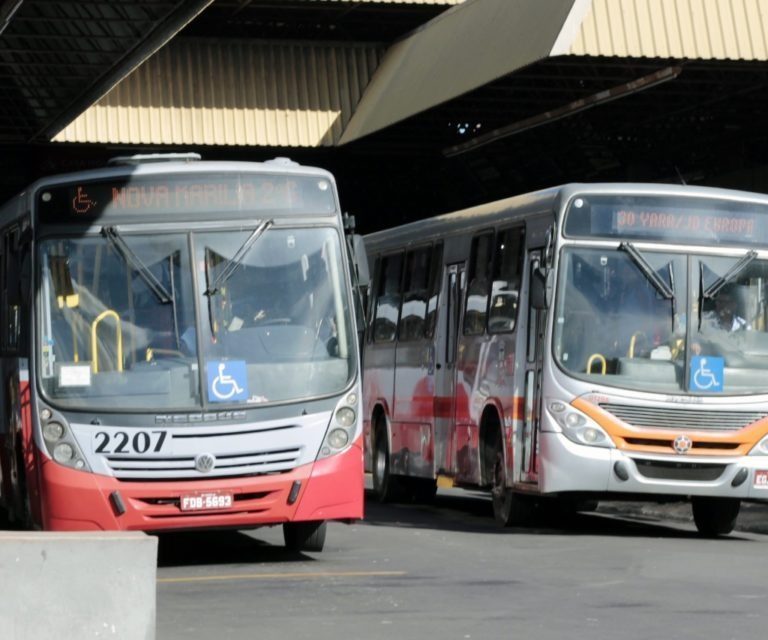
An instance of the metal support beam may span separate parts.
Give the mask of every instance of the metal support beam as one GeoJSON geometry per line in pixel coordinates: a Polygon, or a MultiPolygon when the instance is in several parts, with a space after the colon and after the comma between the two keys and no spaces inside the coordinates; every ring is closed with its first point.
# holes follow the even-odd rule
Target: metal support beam
{"type": "Polygon", "coordinates": [[[61,112],[57,118],[32,136],[32,140],[43,138],[50,140],[86,109],[96,102],[128,75],[169,41],[182,29],[214,1],[212,0],[187,0],[177,2],[175,9],[132,49],[113,65],[108,71],[98,78],[61,112]]]}
{"type": "Polygon", "coordinates": [[[665,68],[656,72],[574,101],[562,107],[536,115],[496,129],[466,142],[443,149],[443,156],[452,157],[478,148],[504,138],[547,124],[560,120],[585,110],[650,88],[677,78],[682,70],[680,66],[665,68]]]}

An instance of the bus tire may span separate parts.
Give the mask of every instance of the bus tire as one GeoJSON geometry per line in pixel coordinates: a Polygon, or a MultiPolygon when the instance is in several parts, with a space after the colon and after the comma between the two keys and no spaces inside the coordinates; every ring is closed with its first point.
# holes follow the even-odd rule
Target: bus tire
{"type": "Polygon", "coordinates": [[[327,521],[310,521],[306,522],[289,522],[283,524],[283,532],[285,545],[288,550],[296,552],[306,551],[313,552],[320,552],[323,550],[326,536],[327,525],[327,521]]]}
{"type": "Polygon", "coordinates": [[[504,527],[527,524],[531,521],[534,511],[534,503],[530,498],[515,492],[506,486],[506,470],[500,433],[495,446],[495,455],[493,468],[491,492],[494,516],[497,523],[504,527]]]}
{"type": "Polygon", "coordinates": [[[693,516],[698,532],[703,536],[712,537],[729,534],[735,527],[741,504],[740,499],[728,498],[704,497],[693,497],[691,501],[693,516]]]}
{"type": "Polygon", "coordinates": [[[386,425],[383,418],[379,417],[375,422],[372,469],[373,490],[376,498],[380,503],[393,502],[402,497],[402,490],[398,477],[391,475],[391,464],[386,425]]]}
{"type": "Polygon", "coordinates": [[[16,526],[28,530],[33,530],[34,524],[31,513],[31,507],[29,493],[27,488],[26,475],[21,449],[17,446],[14,453],[14,474],[16,478],[14,493],[11,499],[11,504],[8,509],[9,520],[15,523],[16,526]]]}

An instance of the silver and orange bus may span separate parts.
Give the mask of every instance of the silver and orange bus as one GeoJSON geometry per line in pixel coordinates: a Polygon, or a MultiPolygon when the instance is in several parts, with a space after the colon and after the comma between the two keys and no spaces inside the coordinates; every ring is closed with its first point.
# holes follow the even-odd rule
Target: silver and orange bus
{"type": "Polygon", "coordinates": [[[328,520],[350,521],[363,516],[363,465],[360,374],[350,264],[335,182],[329,173],[281,159],[259,163],[204,162],[183,155],[122,158],[108,168],[42,178],[0,209],[0,359],[2,420],[0,424],[0,500],[13,518],[42,530],[172,530],[283,525],[287,546],[297,549],[322,550],[328,520]]]}
{"type": "Polygon", "coordinates": [[[751,193],[690,186],[627,184],[572,184],[495,202],[370,234],[364,240],[374,270],[369,309],[370,324],[364,344],[364,414],[367,469],[372,472],[375,491],[380,500],[433,496],[438,483],[491,490],[495,517],[504,524],[525,521],[538,506],[573,510],[609,499],[690,500],[696,527],[705,535],[726,534],[734,528],[742,500],[768,499],[768,197],[751,193]]]}

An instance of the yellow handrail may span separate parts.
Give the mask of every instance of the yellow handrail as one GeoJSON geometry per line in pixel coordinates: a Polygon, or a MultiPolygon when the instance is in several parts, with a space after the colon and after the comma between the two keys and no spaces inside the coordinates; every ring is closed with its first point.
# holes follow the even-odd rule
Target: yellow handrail
{"type": "Polygon", "coordinates": [[[607,368],[607,362],[605,357],[602,354],[596,353],[589,357],[587,365],[587,373],[591,374],[594,361],[600,362],[602,366],[601,375],[605,375],[607,368]]]}
{"type": "Polygon", "coordinates": [[[634,353],[637,337],[644,337],[647,342],[647,337],[645,333],[641,331],[637,331],[632,335],[629,348],[628,355],[629,358],[634,358],[634,353]]]}
{"type": "Polygon", "coordinates": [[[92,369],[94,373],[98,373],[98,357],[97,334],[97,328],[101,321],[107,317],[112,317],[115,319],[116,327],[117,361],[117,370],[122,372],[123,368],[122,358],[123,360],[123,351],[121,321],[119,315],[113,310],[104,310],[92,323],[91,331],[92,369]]]}

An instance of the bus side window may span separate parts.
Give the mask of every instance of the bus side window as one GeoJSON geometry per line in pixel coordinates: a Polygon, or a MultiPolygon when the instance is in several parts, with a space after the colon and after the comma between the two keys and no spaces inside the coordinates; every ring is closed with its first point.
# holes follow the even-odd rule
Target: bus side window
{"type": "Polygon", "coordinates": [[[20,274],[19,266],[18,241],[19,232],[18,227],[14,227],[3,233],[2,244],[2,270],[0,277],[2,284],[2,292],[0,320],[2,324],[1,348],[4,353],[15,353],[19,346],[21,323],[21,302],[19,298],[20,286],[19,280],[20,274]]]}
{"type": "Polygon", "coordinates": [[[502,230],[497,236],[492,285],[491,286],[491,298],[488,324],[489,332],[500,332],[513,331],[515,327],[518,303],[523,251],[524,227],[502,230]]]}
{"type": "Polygon", "coordinates": [[[464,335],[481,335],[485,330],[488,306],[491,264],[491,251],[493,239],[493,232],[487,232],[473,238],[471,248],[471,255],[469,269],[469,282],[467,290],[467,297],[464,316],[464,335]]]}
{"type": "Polygon", "coordinates": [[[437,310],[438,298],[441,285],[443,245],[442,242],[437,242],[434,247],[431,255],[431,259],[429,279],[429,296],[427,302],[427,311],[425,323],[425,336],[431,339],[434,335],[437,318],[437,310]]]}
{"type": "Polygon", "coordinates": [[[399,341],[415,341],[424,337],[427,305],[429,294],[429,283],[432,246],[407,251],[405,262],[406,266],[404,276],[403,299],[398,335],[399,341]]]}
{"type": "Polygon", "coordinates": [[[403,256],[402,252],[397,254],[384,257],[381,262],[374,305],[373,338],[375,342],[391,342],[395,340],[398,323],[401,296],[400,291],[403,256]]]}

